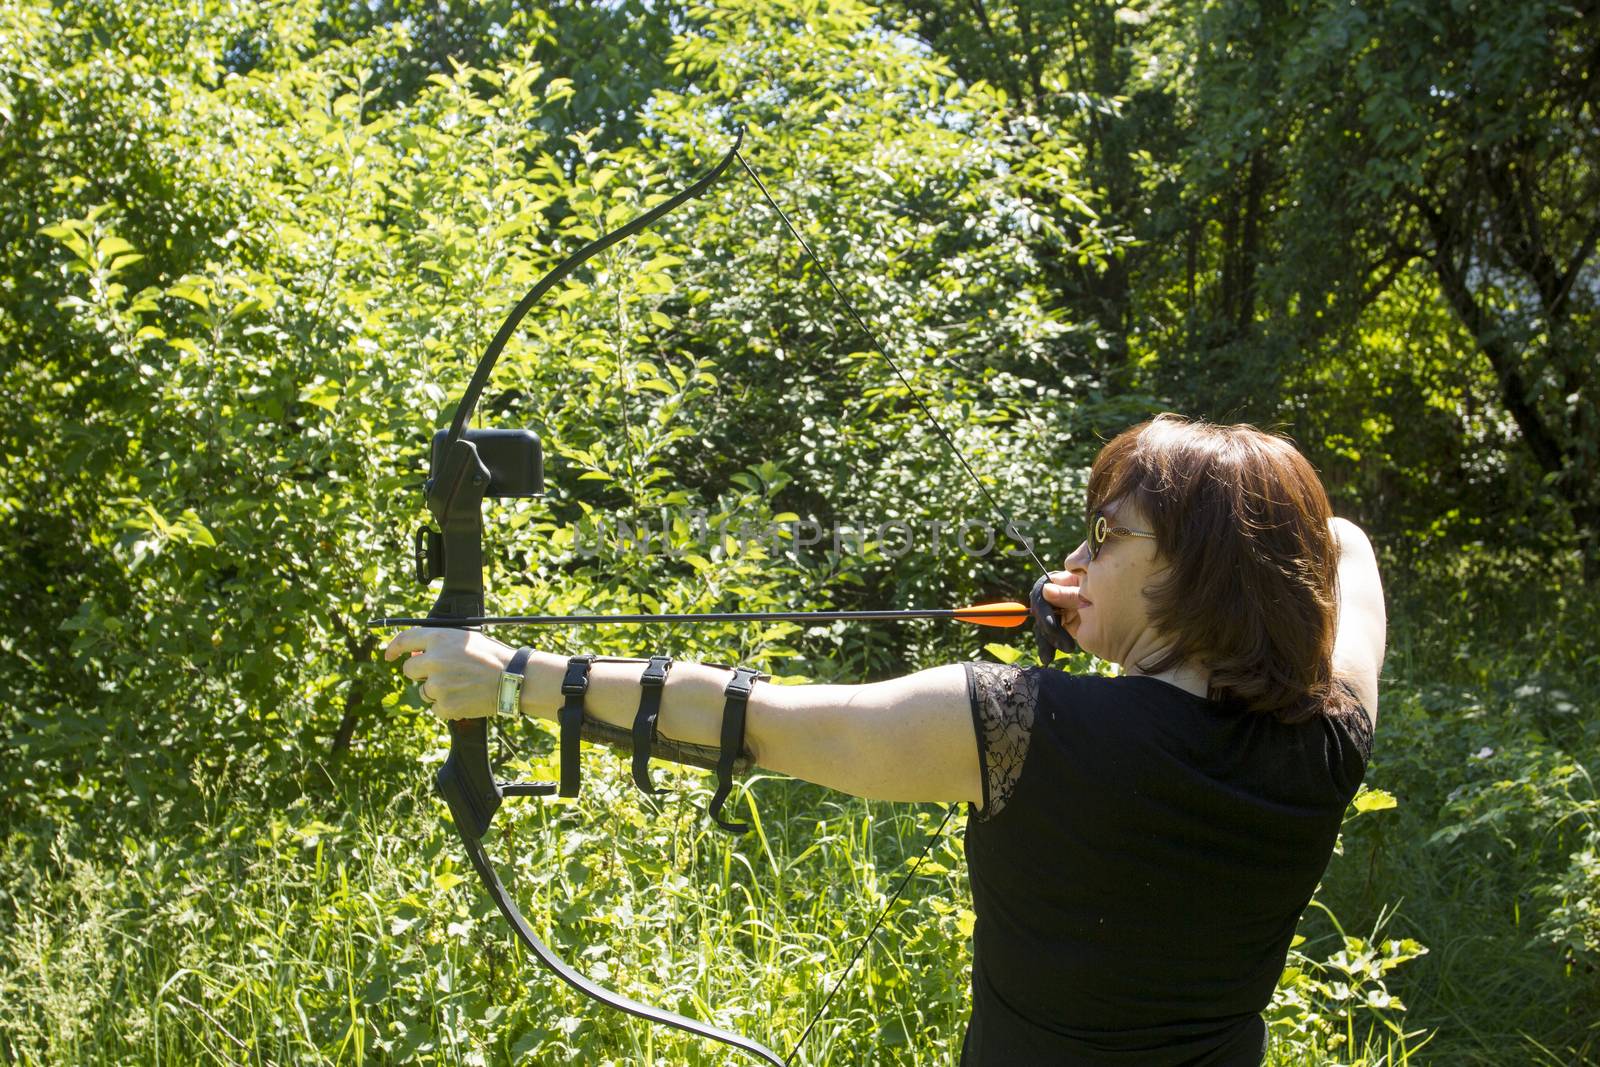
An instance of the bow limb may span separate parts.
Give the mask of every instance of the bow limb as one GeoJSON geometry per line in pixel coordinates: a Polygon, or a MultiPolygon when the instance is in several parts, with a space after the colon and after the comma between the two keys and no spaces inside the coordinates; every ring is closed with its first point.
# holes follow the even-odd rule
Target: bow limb
{"type": "Polygon", "coordinates": [[[507,316],[483,355],[457,409],[450,431],[450,441],[460,438],[490,376],[498,357],[523,317],[546,293],[589,259],[620,241],[637,234],[685,203],[702,195],[728,168],[738,156],[745,132],[742,126],[736,133],[735,142],[716,165],[690,185],[667,200],[571,254],[537,282],[507,316]]]}
{"type": "MultiPolygon", "coordinates": [[[[468,753],[488,776],[487,747],[478,739],[486,737],[486,731],[471,725],[484,723],[484,719],[453,721],[451,755],[438,777],[438,786],[451,808],[452,818],[471,863],[492,900],[525,947],[549,970],[577,991],[602,1004],[644,1020],[669,1027],[733,1047],[776,1067],[784,1067],[785,1061],[767,1047],[742,1035],[660,1008],[654,1007],[602,987],[563,961],[532,929],[503,885],[479,838],[494,809],[485,817],[468,793],[458,787],[466,765],[451,765],[468,753]]],[[[521,793],[542,794],[551,783],[503,786],[485,778],[497,804],[501,795],[521,793]]]]}

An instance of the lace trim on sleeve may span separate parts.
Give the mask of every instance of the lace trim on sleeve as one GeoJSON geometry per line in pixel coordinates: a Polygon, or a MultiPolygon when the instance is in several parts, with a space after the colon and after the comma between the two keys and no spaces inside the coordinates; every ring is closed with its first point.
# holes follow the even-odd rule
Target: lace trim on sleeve
{"type": "Polygon", "coordinates": [[[1038,695],[1037,680],[1031,671],[999,664],[970,662],[967,667],[974,719],[979,733],[985,780],[985,805],[977,817],[980,822],[992,818],[1002,810],[1015,788],[1023,767],[1036,714],[1038,695]]]}
{"type": "Polygon", "coordinates": [[[1338,684],[1346,690],[1355,701],[1355,708],[1348,714],[1340,717],[1340,721],[1349,732],[1364,761],[1370,762],[1374,739],[1374,732],[1370,715],[1361,703],[1359,695],[1347,682],[1340,680],[1338,684]]]}
{"type": "Polygon", "coordinates": [[[1370,762],[1374,738],[1374,733],[1370,717],[1362,706],[1358,704],[1355,709],[1342,716],[1340,720],[1347,730],[1364,761],[1370,762]]]}

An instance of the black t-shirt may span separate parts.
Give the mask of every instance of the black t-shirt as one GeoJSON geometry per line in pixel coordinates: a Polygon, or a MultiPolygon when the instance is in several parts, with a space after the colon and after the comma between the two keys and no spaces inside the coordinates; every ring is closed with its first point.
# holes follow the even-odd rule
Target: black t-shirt
{"type": "Polygon", "coordinates": [[[1259,1064],[1266,1033],[1260,1013],[1269,1003],[1298,920],[1328,862],[1343,815],[1362,778],[1373,735],[1365,712],[1291,725],[1142,676],[1110,678],[973,663],[968,681],[984,776],[984,810],[971,813],[965,843],[975,910],[972,1014],[962,1051],[962,1066],[1259,1064]]]}

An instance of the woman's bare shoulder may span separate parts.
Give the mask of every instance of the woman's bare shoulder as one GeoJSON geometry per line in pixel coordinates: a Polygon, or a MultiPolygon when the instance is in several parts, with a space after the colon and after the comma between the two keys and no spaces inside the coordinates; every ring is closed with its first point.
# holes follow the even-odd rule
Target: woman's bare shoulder
{"type": "Polygon", "coordinates": [[[1338,582],[1339,592],[1339,612],[1333,659],[1333,676],[1351,687],[1375,726],[1378,706],[1378,680],[1385,654],[1387,618],[1382,584],[1375,553],[1365,533],[1352,522],[1335,518],[1330,525],[1339,546],[1338,582]]]}

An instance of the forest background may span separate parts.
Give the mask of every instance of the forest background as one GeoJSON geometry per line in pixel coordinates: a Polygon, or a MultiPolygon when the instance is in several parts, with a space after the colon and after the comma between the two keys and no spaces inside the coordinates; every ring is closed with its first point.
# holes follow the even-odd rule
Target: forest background
{"type": "MultiPolygon", "coordinates": [[[[4,375],[0,686],[0,1058],[13,1063],[721,1063],[722,1050],[597,1011],[520,957],[463,861],[429,781],[446,742],[363,620],[432,602],[411,576],[425,446],[507,308],[559,257],[682,185],[748,128],[744,153],[837,275],[994,492],[1052,559],[1078,542],[1085,470],[1102,440],[1161,409],[1288,432],[1379,550],[1392,619],[1377,752],[1269,1012],[1272,1063],[1570,1064],[1600,1059],[1600,682],[1600,394],[1597,390],[1600,18],[1593,0],[1383,0],[899,3],[734,2],[238,4],[0,2],[0,342],[4,375]]],[[[481,414],[486,425],[531,427],[545,438],[551,495],[490,510],[491,597],[497,610],[706,610],[959,604],[1027,590],[1027,560],[918,537],[810,544],[807,528],[990,521],[988,509],[744,176],[731,172],[703,198],[595,261],[533,313],[506,353],[481,414]],[[705,536],[697,512],[717,523],[794,523],[776,544],[705,536]]],[[[788,1047],[938,815],[757,776],[735,799],[759,830],[737,842],[707,828],[701,772],[663,770],[675,793],[658,805],[632,791],[616,754],[589,750],[584,799],[508,808],[493,846],[534,924],[602,982],[788,1047]]],[[[967,1017],[971,917],[957,830],[944,836],[798,1063],[949,1063],[967,1017]]],[[[924,623],[542,633],[541,648],[747,661],[791,679],[866,680],[970,656],[1026,661],[1030,645],[924,623]]],[[[516,723],[501,731],[529,773],[550,772],[549,732],[516,723]]]]}

